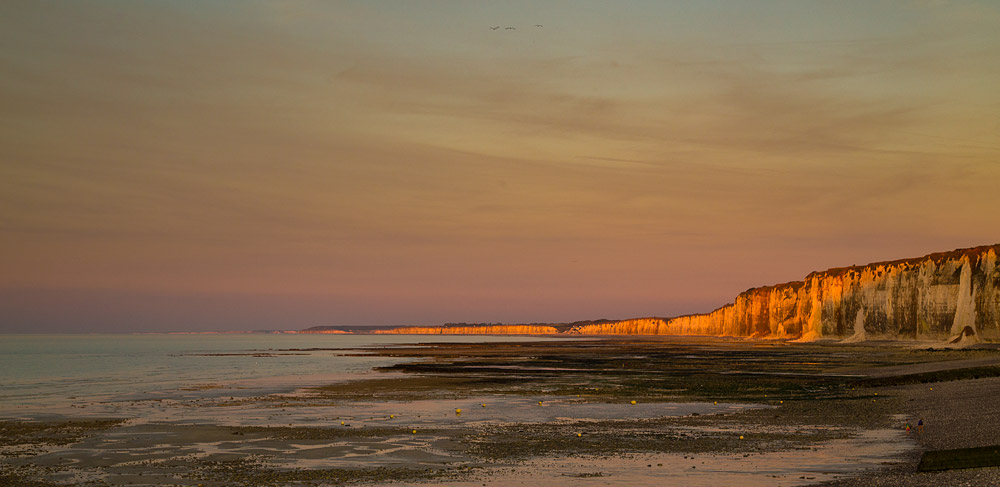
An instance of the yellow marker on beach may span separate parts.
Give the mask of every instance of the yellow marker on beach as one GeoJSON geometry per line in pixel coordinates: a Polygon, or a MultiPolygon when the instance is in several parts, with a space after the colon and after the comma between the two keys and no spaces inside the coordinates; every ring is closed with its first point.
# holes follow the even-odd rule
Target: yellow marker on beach
{"type": "Polygon", "coordinates": [[[635,399],[634,401],[633,399],[630,403],[630,404],[635,405],[636,403],[635,399]]]}
{"type": "Polygon", "coordinates": [[[577,433],[577,437],[582,437],[582,433],[577,433]]]}
{"type": "Polygon", "coordinates": [[[538,404],[541,405],[542,405],[542,401],[539,401],[538,404]]]}
{"type": "Polygon", "coordinates": [[[933,390],[932,386],[931,388],[929,388],[930,391],[934,391],[933,390]]]}
{"type": "Polygon", "coordinates": [[[394,415],[390,415],[390,419],[394,419],[395,416],[394,415]]]}
{"type": "Polygon", "coordinates": [[[416,434],[417,432],[418,431],[414,429],[413,431],[412,429],[412,434],[416,434]]]}
{"type": "Polygon", "coordinates": [[[457,413],[455,414],[461,414],[462,410],[460,408],[456,408],[455,412],[457,413]]]}
{"type": "Polygon", "coordinates": [[[741,434],[739,437],[740,440],[743,440],[744,438],[743,434],[742,436],[741,434]]]}
{"type": "Polygon", "coordinates": [[[343,425],[346,423],[343,421],[341,421],[340,424],[343,425]]]}
{"type": "Polygon", "coordinates": [[[482,407],[484,408],[486,407],[486,403],[482,403],[482,407]]]}
{"type": "Polygon", "coordinates": [[[716,400],[713,404],[716,405],[718,404],[716,400]]]}
{"type": "Polygon", "coordinates": [[[783,404],[783,400],[780,400],[779,403],[782,404],[783,404]]]}

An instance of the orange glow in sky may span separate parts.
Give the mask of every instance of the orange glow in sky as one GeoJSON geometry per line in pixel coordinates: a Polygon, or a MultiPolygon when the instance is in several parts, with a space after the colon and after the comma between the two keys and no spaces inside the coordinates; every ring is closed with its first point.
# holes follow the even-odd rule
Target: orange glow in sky
{"type": "Polygon", "coordinates": [[[0,16],[0,332],[294,329],[317,325],[532,322],[675,315],[714,309],[749,287],[799,279],[810,271],[1000,242],[1000,7],[989,1],[795,2],[603,2],[2,2],[0,16]]]}

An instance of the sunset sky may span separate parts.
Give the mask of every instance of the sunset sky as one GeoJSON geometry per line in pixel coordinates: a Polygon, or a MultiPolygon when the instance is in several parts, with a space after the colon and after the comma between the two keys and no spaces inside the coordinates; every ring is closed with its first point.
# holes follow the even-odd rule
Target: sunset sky
{"type": "Polygon", "coordinates": [[[674,315],[713,310],[749,287],[801,279],[810,271],[1000,242],[1000,3],[989,1],[702,1],[680,2],[498,1],[52,2],[31,0],[0,2],[0,332],[297,329],[316,325],[435,324],[446,322],[531,322],[674,315]]]}

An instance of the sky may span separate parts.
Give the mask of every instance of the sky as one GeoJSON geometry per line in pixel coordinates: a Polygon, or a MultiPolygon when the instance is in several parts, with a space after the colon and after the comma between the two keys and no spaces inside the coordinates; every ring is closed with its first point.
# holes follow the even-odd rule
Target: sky
{"type": "Polygon", "coordinates": [[[0,1],[0,332],[100,332],[289,329],[326,325],[413,325],[452,322],[551,322],[711,312],[748,288],[800,279],[812,271],[1000,242],[1000,4],[989,1],[394,1],[66,2],[0,1]]]}

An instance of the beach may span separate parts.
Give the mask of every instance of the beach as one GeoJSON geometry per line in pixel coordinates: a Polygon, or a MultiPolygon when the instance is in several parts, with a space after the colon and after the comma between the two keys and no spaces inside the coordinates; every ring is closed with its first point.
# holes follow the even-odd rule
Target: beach
{"type": "Polygon", "coordinates": [[[38,413],[6,411],[0,424],[0,481],[9,486],[94,485],[478,485],[509,486],[543,482],[555,485],[636,485],[652,482],[709,485],[738,481],[741,485],[975,485],[996,480],[997,468],[916,473],[922,451],[993,445],[1000,432],[993,401],[1000,389],[1000,355],[993,348],[945,350],[909,343],[833,344],[698,338],[619,338],[406,344],[324,349],[271,349],[274,360],[291,353],[366,357],[378,370],[330,381],[263,390],[219,382],[189,386],[185,394],[78,403],[66,411],[38,413]],[[922,434],[903,428],[922,418],[926,425],[922,434]]]}

